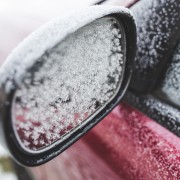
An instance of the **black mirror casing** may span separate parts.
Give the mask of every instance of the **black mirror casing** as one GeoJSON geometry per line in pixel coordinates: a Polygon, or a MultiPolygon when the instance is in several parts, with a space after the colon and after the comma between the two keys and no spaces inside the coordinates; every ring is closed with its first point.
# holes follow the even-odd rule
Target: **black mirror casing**
{"type": "MultiPolygon", "coordinates": [[[[39,36],[46,36],[46,32],[53,32],[54,27],[58,29],[62,27],[62,22],[65,28],[61,31],[65,31],[69,32],[60,37],[60,41],[70,34],[74,32],[78,29],[95,20],[104,17],[113,17],[120,21],[123,26],[124,31],[126,40],[126,61],[124,73],[124,78],[123,78],[121,87],[118,92],[112,100],[108,103],[104,109],[94,116],[92,120],[88,122],[76,131],[72,133],[69,137],[60,143],[56,143],[53,147],[42,152],[34,153],[25,151],[20,145],[16,137],[13,129],[12,120],[12,103],[13,99],[16,89],[16,83],[14,83],[14,87],[7,93],[7,83],[10,79],[13,82],[16,72],[11,73],[9,78],[5,78],[0,82],[1,86],[0,93],[0,130],[1,134],[0,139],[1,144],[7,149],[15,160],[19,163],[26,166],[35,166],[40,165],[50,160],[58,155],[66,149],[76,141],[99,122],[119,103],[123,96],[130,82],[131,76],[133,69],[133,65],[136,47],[136,27],[135,22],[131,13],[127,9],[119,7],[113,7],[93,6],[95,7],[90,7],[74,15],[69,16],[62,19],[51,22],[46,26],[43,27],[28,38],[23,42],[23,46],[25,45],[27,49],[29,44],[33,41],[38,42],[42,40],[37,38],[39,36]]],[[[23,51],[20,57],[22,58],[26,56],[25,52],[24,52],[21,44],[12,54],[7,61],[13,59],[18,51],[23,51]]],[[[4,70],[0,73],[1,78],[6,70],[6,66],[3,66],[4,70]]],[[[55,40],[53,46],[55,45],[59,41],[55,40]]],[[[34,46],[28,50],[33,50],[34,46]]],[[[7,69],[8,73],[13,72],[8,70],[7,69]]],[[[44,51],[42,47],[42,53],[44,51]]],[[[18,59],[15,58],[17,62],[18,59]]]]}

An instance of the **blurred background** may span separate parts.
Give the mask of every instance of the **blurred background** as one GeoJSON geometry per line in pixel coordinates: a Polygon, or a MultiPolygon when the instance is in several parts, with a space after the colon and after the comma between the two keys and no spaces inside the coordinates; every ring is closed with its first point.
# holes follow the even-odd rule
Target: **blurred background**
{"type": "Polygon", "coordinates": [[[13,48],[25,37],[31,32],[39,27],[46,22],[56,17],[63,16],[71,12],[75,11],[79,8],[93,4],[100,0],[75,0],[77,1],[69,0],[64,0],[66,1],[60,0],[0,0],[0,41],[1,39],[0,48],[0,62],[1,64],[13,48]]]}

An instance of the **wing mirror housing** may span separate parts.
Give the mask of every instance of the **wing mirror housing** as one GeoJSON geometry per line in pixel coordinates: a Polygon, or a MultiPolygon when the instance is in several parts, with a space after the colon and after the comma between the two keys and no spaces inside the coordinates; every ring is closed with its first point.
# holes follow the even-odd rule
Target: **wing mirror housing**
{"type": "Polygon", "coordinates": [[[54,20],[33,33],[22,42],[9,56],[3,65],[0,70],[0,130],[1,134],[0,139],[1,144],[5,147],[16,161],[21,164],[27,166],[35,166],[40,165],[50,160],[58,155],[75,142],[105,117],[121,100],[129,84],[131,77],[136,47],[136,27],[134,19],[130,11],[125,8],[118,7],[94,6],[85,9],[69,16],[54,20]]]}

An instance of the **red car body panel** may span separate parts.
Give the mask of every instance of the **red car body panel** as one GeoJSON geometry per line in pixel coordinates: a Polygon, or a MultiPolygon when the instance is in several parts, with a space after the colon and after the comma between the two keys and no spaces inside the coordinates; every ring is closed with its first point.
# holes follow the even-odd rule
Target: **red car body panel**
{"type": "Polygon", "coordinates": [[[180,177],[180,149],[179,138],[161,126],[138,111],[125,104],[121,104],[98,125],[94,128],[85,136],[62,154],[52,161],[40,167],[32,169],[39,179],[47,179],[53,175],[57,177],[61,177],[63,179],[100,179],[104,180],[127,179],[137,180],[144,179],[142,180],[169,179],[178,180],[180,177]]]}

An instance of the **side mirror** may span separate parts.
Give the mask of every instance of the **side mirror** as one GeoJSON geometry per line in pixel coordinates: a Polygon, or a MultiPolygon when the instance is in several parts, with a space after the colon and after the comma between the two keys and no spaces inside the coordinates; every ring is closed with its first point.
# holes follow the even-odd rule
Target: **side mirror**
{"type": "Polygon", "coordinates": [[[34,166],[42,164],[52,159],[62,152],[103,119],[121,100],[128,86],[131,76],[136,46],[136,29],[134,20],[128,9],[117,7],[102,7],[94,6],[72,15],[68,17],[61,18],[49,23],[25,39],[10,55],[0,70],[0,121],[1,143],[20,164],[28,166],[34,166]]]}

